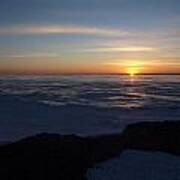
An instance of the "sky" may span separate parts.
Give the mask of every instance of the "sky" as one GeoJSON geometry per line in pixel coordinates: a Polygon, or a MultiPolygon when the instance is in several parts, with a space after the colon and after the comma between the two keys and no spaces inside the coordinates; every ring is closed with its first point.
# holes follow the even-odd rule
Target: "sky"
{"type": "Polygon", "coordinates": [[[180,0],[75,0],[0,0],[0,74],[50,74],[73,73],[127,73],[131,74],[140,73],[180,73],[180,0]]]}

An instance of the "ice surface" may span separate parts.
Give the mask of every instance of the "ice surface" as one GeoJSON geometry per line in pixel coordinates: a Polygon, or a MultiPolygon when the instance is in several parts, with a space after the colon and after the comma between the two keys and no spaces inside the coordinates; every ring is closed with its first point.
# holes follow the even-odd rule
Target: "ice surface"
{"type": "Polygon", "coordinates": [[[0,76],[0,141],[9,141],[39,132],[54,132],[64,134],[69,134],[92,135],[116,132],[120,132],[127,124],[139,121],[151,121],[180,120],[180,76],[135,76],[133,79],[128,76],[112,75],[93,75],[89,76],[85,75],[70,75],[68,76],[0,76]]]}

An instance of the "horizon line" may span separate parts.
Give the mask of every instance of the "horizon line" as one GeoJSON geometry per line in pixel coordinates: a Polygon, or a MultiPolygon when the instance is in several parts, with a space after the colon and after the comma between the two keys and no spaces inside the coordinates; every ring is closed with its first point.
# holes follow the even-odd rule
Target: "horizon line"
{"type": "MultiPolygon", "coordinates": [[[[20,75],[25,76],[51,76],[66,75],[126,75],[130,76],[130,74],[128,73],[3,73],[1,74],[0,72],[0,76],[22,76],[20,75]]],[[[145,75],[180,75],[180,73],[138,73],[134,74],[134,76],[145,75]]]]}

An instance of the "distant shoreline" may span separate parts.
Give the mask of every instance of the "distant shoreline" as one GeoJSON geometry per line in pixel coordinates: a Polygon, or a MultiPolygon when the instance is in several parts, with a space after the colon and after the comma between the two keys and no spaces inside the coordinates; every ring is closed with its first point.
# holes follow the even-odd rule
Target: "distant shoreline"
{"type": "MultiPolygon", "coordinates": [[[[124,76],[131,76],[127,73],[56,73],[58,74],[54,73],[45,73],[41,74],[37,73],[33,74],[29,73],[17,73],[11,74],[7,73],[6,75],[6,73],[2,73],[2,75],[0,72],[0,77],[3,76],[62,76],[66,75],[64,76],[80,75],[86,75],[90,76],[99,75],[99,76],[104,75],[108,75],[115,76],[119,75],[124,76]]],[[[179,76],[180,74],[180,73],[148,73],[150,74],[142,73],[138,73],[133,76],[179,76]]]]}

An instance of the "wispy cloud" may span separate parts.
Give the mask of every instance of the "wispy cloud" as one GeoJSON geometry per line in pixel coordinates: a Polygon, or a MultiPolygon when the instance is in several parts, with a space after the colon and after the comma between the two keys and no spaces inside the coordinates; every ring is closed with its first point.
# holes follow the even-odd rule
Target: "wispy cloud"
{"type": "Polygon", "coordinates": [[[121,36],[126,35],[129,33],[127,32],[122,30],[110,28],[98,27],[81,26],[77,25],[13,25],[9,26],[0,26],[0,34],[17,34],[21,35],[26,34],[85,34],[94,35],[113,36],[121,36]]]}
{"type": "Polygon", "coordinates": [[[53,58],[58,57],[58,54],[54,53],[47,53],[43,52],[45,53],[41,52],[43,53],[37,53],[23,54],[12,54],[0,55],[0,57],[9,58],[42,58],[40,57],[53,58]]]}
{"type": "Polygon", "coordinates": [[[162,66],[162,62],[163,60],[163,65],[170,66],[179,66],[179,58],[172,58],[168,57],[170,58],[161,58],[157,59],[159,58],[153,59],[125,59],[109,60],[109,62],[103,62],[102,65],[107,66],[119,66],[134,67],[157,66],[162,66]]]}
{"type": "Polygon", "coordinates": [[[138,47],[113,47],[101,48],[87,49],[83,51],[96,52],[148,52],[157,50],[151,47],[140,47],[136,46],[138,47]]]}

